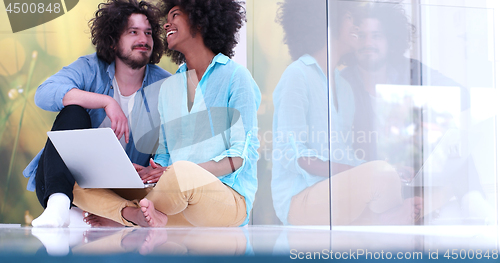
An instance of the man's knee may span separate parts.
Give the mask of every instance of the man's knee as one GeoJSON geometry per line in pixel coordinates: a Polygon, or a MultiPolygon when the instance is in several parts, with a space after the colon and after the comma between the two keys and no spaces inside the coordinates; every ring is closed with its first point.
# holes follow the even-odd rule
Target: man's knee
{"type": "Polygon", "coordinates": [[[61,130],[82,129],[91,128],[91,122],[90,117],[86,109],[78,105],[69,105],[64,107],[57,116],[53,126],[53,130],[61,130]]]}

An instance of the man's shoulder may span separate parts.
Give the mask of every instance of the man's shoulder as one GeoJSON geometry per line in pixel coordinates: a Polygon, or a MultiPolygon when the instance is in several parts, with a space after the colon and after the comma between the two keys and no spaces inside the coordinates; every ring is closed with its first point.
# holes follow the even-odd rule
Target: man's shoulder
{"type": "Polygon", "coordinates": [[[99,58],[96,54],[97,53],[92,53],[94,54],[85,55],[78,58],[73,64],[74,64],[80,67],[86,67],[90,69],[102,71],[106,71],[110,64],[99,58]]]}
{"type": "Polygon", "coordinates": [[[92,54],[85,55],[78,58],[78,60],[82,60],[86,61],[90,64],[105,64],[109,65],[108,63],[98,57],[96,53],[92,53],[92,54]]]}

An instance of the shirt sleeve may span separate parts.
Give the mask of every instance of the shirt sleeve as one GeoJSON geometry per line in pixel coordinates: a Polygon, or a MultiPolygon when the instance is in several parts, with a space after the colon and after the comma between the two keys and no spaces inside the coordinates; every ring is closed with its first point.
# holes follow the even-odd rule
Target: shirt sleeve
{"type": "MultiPolygon", "coordinates": [[[[166,167],[170,165],[170,154],[168,149],[165,124],[162,122],[160,126],[158,147],[154,158],[154,162],[161,165],[161,166],[166,167]]],[[[166,112],[163,108],[167,106],[163,102],[167,101],[165,97],[165,85],[161,87],[158,102],[158,110],[160,115],[160,119],[163,120],[165,119],[164,113],[166,112]]]]}
{"type": "Polygon", "coordinates": [[[230,147],[219,155],[211,160],[218,162],[227,157],[241,157],[243,160],[243,164],[234,174],[238,174],[243,168],[248,161],[257,161],[259,156],[257,150],[260,145],[258,138],[257,112],[261,99],[261,95],[257,85],[247,70],[240,65],[233,73],[230,80],[228,109],[234,109],[235,113],[233,117],[239,114],[239,118],[232,120],[233,125],[225,133],[230,133],[229,140],[230,147]]]}
{"type": "MultiPolygon", "coordinates": [[[[275,150],[278,154],[274,161],[279,161],[284,169],[295,170],[302,170],[296,161],[301,157],[314,157],[324,161],[328,161],[328,148],[323,149],[327,151],[323,153],[316,149],[312,149],[307,145],[311,139],[309,130],[313,126],[309,124],[314,120],[308,119],[310,104],[308,93],[311,88],[308,86],[307,79],[304,72],[297,68],[289,67],[283,75],[274,94],[275,113],[276,131],[274,135],[274,144],[275,150]]],[[[327,132],[327,120],[322,121],[324,127],[314,127],[318,130],[327,132]]],[[[327,101],[327,93],[325,89],[324,95],[325,101],[324,109],[327,109],[326,105],[327,101]]],[[[327,141],[320,141],[323,145],[327,146],[327,141]]],[[[315,92],[321,92],[320,90],[315,92]]]]}
{"type": "Polygon", "coordinates": [[[90,82],[95,78],[98,73],[97,66],[98,68],[97,61],[90,61],[88,57],[81,57],[68,66],[64,67],[57,73],[50,77],[39,86],[35,95],[35,102],[38,107],[48,111],[60,111],[64,107],[63,103],[63,99],[67,92],[74,88],[77,88],[81,90],[90,91],[90,82]]]}

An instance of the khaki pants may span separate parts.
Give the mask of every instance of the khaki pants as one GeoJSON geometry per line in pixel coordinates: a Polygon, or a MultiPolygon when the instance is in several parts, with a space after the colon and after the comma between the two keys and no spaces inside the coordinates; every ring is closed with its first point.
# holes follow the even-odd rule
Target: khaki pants
{"type": "Polygon", "coordinates": [[[401,191],[401,181],[397,173],[392,166],[383,161],[373,161],[353,168],[349,170],[335,175],[331,177],[331,188],[329,180],[324,180],[304,190],[292,198],[288,219],[289,223],[295,225],[330,225],[330,212],[333,225],[338,225],[361,224],[366,225],[378,223],[376,218],[369,216],[379,214],[401,205],[403,202],[401,191]]]}
{"type": "Polygon", "coordinates": [[[246,205],[244,197],[223,183],[212,174],[194,163],[186,161],[180,161],[175,163],[162,175],[154,188],[140,189],[84,189],[75,184],[74,191],[74,204],[83,210],[96,215],[108,218],[127,226],[133,225],[122,217],[121,212],[126,206],[139,207],[138,202],[142,197],[152,201],[157,210],[167,215],[169,219],[167,226],[200,226],[204,227],[215,226],[240,226],[246,218],[246,205]]]}

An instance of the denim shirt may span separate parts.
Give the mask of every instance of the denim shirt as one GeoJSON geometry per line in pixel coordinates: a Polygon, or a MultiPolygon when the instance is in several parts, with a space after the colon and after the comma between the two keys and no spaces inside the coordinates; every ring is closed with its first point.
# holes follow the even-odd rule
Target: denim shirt
{"type": "Polygon", "coordinates": [[[260,90],[247,69],[231,60],[223,54],[218,54],[211,62],[197,86],[192,108],[188,112],[187,101],[187,82],[191,81],[187,75],[187,68],[185,64],[180,67],[176,74],[165,81],[162,86],[160,93],[159,111],[161,116],[162,126],[158,151],[154,161],[163,166],[168,166],[177,161],[183,160],[195,163],[203,163],[211,160],[217,162],[227,157],[239,157],[243,159],[243,164],[239,169],[227,175],[219,177],[220,181],[233,189],[245,198],[247,211],[247,217],[242,225],[247,225],[257,189],[257,161],[259,157],[257,150],[260,145],[257,135],[257,110],[261,101],[261,95],[260,90]]]}
{"type": "MultiPolygon", "coordinates": [[[[112,81],[115,74],[115,62],[109,64],[102,60],[95,54],[80,57],[70,65],[65,67],[42,83],[38,88],[35,95],[35,104],[44,110],[57,112],[63,109],[63,98],[67,92],[74,88],[90,92],[107,95],[113,97],[114,91],[112,85],[112,81]]],[[[137,92],[134,107],[131,114],[133,116],[135,111],[143,114],[147,111],[148,118],[159,118],[157,111],[157,96],[162,80],[172,75],[158,66],[147,64],[144,79],[141,87],[137,92]]],[[[152,153],[150,152],[142,152],[136,149],[133,136],[133,130],[131,127],[129,143],[126,146],[125,150],[131,161],[144,166],[148,166],[148,161],[152,153]]],[[[35,177],[42,149],[28,165],[22,174],[29,179],[27,189],[31,191],[35,191],[35,177]]],[[[92,128],[98,128],[106,116],[106,111],[102,108],[97,109],[87,109],[90,116],[92,128]]]]}

